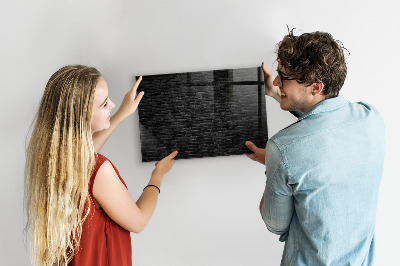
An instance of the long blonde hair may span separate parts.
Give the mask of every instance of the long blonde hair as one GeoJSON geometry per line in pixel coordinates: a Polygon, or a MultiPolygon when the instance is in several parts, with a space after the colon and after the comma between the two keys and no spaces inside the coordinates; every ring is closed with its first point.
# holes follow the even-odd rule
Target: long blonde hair
{"type": "Polygon", "coordinates": [[[74,251],[79,247],[83,224],[90,210],[89,205],[84,203],[89,199],[88,184],[95,161],[95,152],[93,146],[90,127],[91,122],[94,93],[100,74],[95,68],[77,65],[63,67],[53,74],[47,84],[33,125],[33,129],[27,149],[25,175],[25,202],[27,217],[26,231],[30,233],[30,239],[33,265],[67,265],[74,255],[74,251]]]}

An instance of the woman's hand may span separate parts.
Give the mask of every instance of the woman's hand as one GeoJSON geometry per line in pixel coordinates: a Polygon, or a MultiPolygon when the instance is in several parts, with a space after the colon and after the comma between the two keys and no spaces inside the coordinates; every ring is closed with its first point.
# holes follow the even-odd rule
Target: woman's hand
{"type": "Polygon", "coordinates": [[[143,90],[142,92],[141,92],[136,96],[137,89],[139,85],[142,80],[142,76],[141,75],[137,81],[136,81],[131,90],[127,92],[117,112],[115,113],[121,115],[122,119],[124,119],[135,112],[144,94],[143,90]]]}
{"type": "Polygon", "coordinates": [[[264,73],[265,94],[275,99],[279,102],[281,102],[281,96],[279,87],[273,85],[274,77],[272,73],[268,70],[263,62],[261,66],[264,73]]]}
{"type": "Polygon", "coordinates": [[[93,143],[96,152],[99,152],[109,137],[117,127],[120,123],[122,121],[128,116],[135,112],[144,94],[143,90],[136,98],[136,92],[139,85],[143,77],[140,77],[135,83],[131,90],[126,94],[120,107],[116,113],[111,117],[110,124],[110,128],[97,132],[92,135],[93,143]]]}
{"type": "Polygon", "coordinates": [[[172,153],[156,163],[156,167],[153,171],[153,176],[157,175],[158,176],[162,176],[168,172],[172,167],[175,162],[175,160],[173,159],[178,153],[178,151],[177,151],[172,152],[172,153]]]}

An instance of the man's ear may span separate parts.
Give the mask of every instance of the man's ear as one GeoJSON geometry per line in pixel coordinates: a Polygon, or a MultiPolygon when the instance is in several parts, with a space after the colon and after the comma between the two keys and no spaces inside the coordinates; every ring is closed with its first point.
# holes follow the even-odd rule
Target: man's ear
{"type": "Polygon", "coordinates": [[[321,93],[324,88],[324,84],[321,82],[316,82],[312,84],[312,95],[317,95],[321,93]]]}

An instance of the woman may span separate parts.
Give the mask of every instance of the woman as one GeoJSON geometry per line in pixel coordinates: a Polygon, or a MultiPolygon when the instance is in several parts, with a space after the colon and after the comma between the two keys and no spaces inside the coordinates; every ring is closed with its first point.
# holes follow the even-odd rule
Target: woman
{"type": "Polygon", "coordinates": [[[169,171],[175,162],[176,150],[157,163],[149,182],[136,202],[131,197],[115,166],[105,157],[98,153],[108,138],[119,124],[123,120],[135,111],[144,93],[136,94],[141,78],[134,85],[126,95],[118,111],[110,119],[110,112],[115,106],[108,96],[107,84],[95,68],[77,65],[63,67],[53,74],[46,86],[35,121],[27,152],[25,187],[27,214],[27,228],[30,233],[33,265],[132,265],[130,232],[140,233],[148,222],[155,208],[163,175],[169,171]]]}

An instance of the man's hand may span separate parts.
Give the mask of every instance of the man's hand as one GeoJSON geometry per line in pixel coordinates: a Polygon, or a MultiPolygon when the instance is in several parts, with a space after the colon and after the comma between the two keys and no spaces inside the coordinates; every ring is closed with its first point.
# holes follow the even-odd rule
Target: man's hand
{"type": "Polygon", "coordinates": [[[245,144],[250,150],[254,152],[254,154],[246,154],[246,156],[253,160],[258,162],[264,165],[265,163],[265,149],[258,148],[255,144],[250,141],[246,141],[245,144]]]}
{"type": "Polygon", "coordinates": [[[280,103],[281,101],[281,96],[279,87],[273,85],[274,77],[272,73],[268,70],[263,62],[261,66],[264,73],[265,94],[271,97],[272,97],[280,103]]]}

